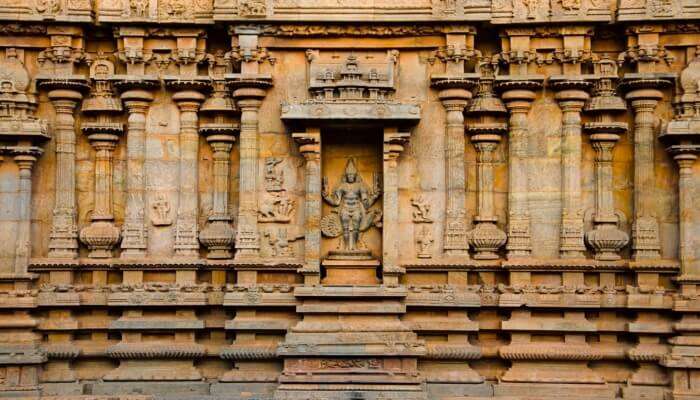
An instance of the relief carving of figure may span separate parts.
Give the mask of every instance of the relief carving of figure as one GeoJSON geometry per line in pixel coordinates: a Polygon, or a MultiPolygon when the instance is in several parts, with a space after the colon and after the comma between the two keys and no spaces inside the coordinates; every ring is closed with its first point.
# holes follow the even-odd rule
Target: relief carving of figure
{"type": "Polygon", "coordinates": [[[372,188],[368,187],[362,180],[358,173],[354,159],[350,158],[347,163],[339,184],[329,193],[327,187],[327,178],[323,177],[322,197],[327,203],[337,208],[330,214],[325,216],[321,222],[322,233],[326,236],[335,237],[342,235],[342,253],[364,253],[367,252],[359,247],[360,239],[360,233],[366,231],[373,225],[380,226],[381,210],[369,210],[382,193],[377,178],[375,177],[372,188]]]}
{"type": "Polygon", "coordinates": [[[170,216],[170,209],[171,211],[170,203],[165,195],[161,193],[158,193],[155,198],[151,205],[152,210],[151,217],[152,224],[155,226],[168,226],[172,224],[172,219],[170,216]]]}
{"type": "Polygon", "coordinates": [[[129,0],[128,4],[128,8],[126,14],[133,17],[147,17],[147,12],[149,5],[149,0],[129,0]]]}
{"type": "Polygon", "coordinates": [[[522,0],[522,3],[525,7],[527,11],[527,19],[533,19],[537,18],[537,9],[539,5],[539,0],[522,0]]]}
{"type": "Polygon", "coordinates": [[[258,220],[261,222],[291,222],[292,214],[295,208],[295,201],[287,197],[285,192],[271,192],[262,202],[258,211],[258,220]]]}
{"type": "Polygon", "coordinates": [[[292,248],[289,242],[291,240],[288,236],[287,229],[283,228],[279,228],[276,232],[273,230],[267,230],[264,234],[270,247],[271,257],[289,258],[294,256],[292,248]]]}
{"type": "Polygon", "coordinates": [[[418,231],[416,236],[417,252],[417,258],[432,258],[432,246],[434,242],[432,232],[432,228],[428,225],[423,225],[422,230],[418,231]]]}
{"type": "Polygon", "coordinates": [[[38,0],[36,4],[36,9],[39,13],[52,14],[58,14],[62,8],[62,4],[60,0],[38,0]]]}
{"type": "Polygon", "coordinates": [[[284,180],[284,172],[277,167],[282,161],[282,158],[273,157],[269,157],[265,159],[264,179],[265,177],[266,190],[270,192],[277,191],[281,191],[284,180]]]}
{"type": "Polygon", "coordinates": [[[411,199],[411,204],[414,208],[413,213],[413,222],[427,222],[425,223],[433,222],[431,215],[431,207],[429,203],[425,199],[423,196],[419,196],[419,197],[411,199]]]}
{"type": "Polygon", "coordinates": [[[562,8],[567,11],[575,11],[580,9],[581,7],[581,0],[561,0],[562,8]]]}
{"type": "Polygon", "coordinates": [[[238,5],[239,11],[239,15],[244,17],[265,16],[267,12],[267,8],[266,4],[264,0],[241,0],[238,5]]]}

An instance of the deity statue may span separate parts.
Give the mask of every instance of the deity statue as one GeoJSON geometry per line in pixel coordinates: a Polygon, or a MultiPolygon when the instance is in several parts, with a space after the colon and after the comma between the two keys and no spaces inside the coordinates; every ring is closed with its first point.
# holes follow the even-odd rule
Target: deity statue
{"type": "Polygon", "coordinates": [[[364,183],[358,173],[354,159],[350,158],[347,163],[339,184],[329,193],[327,187],[327,178],[323,178],[322,197],[327,203],[337,208],[330,214],[325,216],[321,222],[322,232],[325,236],[334,237],[342,236],[342,250],[334,252],[330,255],[343,255],[351,257],[355,257],[369,254],[369,250],[360,248],[360,233],[365,231],[372,226],[380,226],[381,210],[369,210],[382,193],[377,177],[375,175],[372,189],[364,183]]]}

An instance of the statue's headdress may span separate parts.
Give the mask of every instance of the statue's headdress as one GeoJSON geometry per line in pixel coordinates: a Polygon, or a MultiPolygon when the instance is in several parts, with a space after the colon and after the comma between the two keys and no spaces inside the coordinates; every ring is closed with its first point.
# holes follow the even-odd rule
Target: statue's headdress
{"type": "Polygon", "coordinates": [[[357,175],[358,173],[357,169],[355,165],[355,162],[353,158],[350,158],[347,162],[345,169],[345,174],[352,174],[357,175]]]}

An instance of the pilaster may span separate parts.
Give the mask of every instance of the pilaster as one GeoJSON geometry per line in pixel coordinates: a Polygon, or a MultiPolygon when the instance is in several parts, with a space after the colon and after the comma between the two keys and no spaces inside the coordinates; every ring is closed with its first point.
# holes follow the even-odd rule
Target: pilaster
{"type": "Polygon", "coordinates": [[[508,196],[508,222],[506,251],[508,259],[525,258],[530,256],[532,251],[530,219],[528,200],[528,182],[531,172],[528,160],[529,156],[528,145],[529,135],[527,115],[536,95],[534,91],[542,87],[542,77],[538,76],[506,77],[502,79],[496,78],[497,88],[501,93],[501,98],[509,112],[509,138],[508,157],[509,161],[508,196]]]}
{"type": "Polygon", "coordinates": [[[19,222],[18,226],[14,267],[14,274],[21,276],[26,276],[28,272],[27,269],[31,252],[31,217],[32,183],[32,169],[38,158],[43,152],[40,148],[32,146],[18,146],[11,151],[14,155],[14,160],[17,164],[19,168],[19,194],[18,209],[19,222]]]}
{"type": "Polygon", "coordinates": [[[120,136],[123,132],[123,125],[111,120],[111,114],[120,113],[122,109],[121,102],[113,96],[111,84],[107,79],[114,73],[114,66],[108,60],[96,60],[93,64],[91,70],[91,77],[94,83],[94,88],[90,97],[83,102],[82,111],[93,120],[82,122],[82,131],[87,137],[95,151],[94,176],[95,187],[94,202],[90,225],[80,231],[80,240],[91,250],[87,257],[96,258],[112,258],[112,250],[118,243],[120,239],[120,231],[114,224],[113,199],[113,153],[120,136]]]}
{"type": "Polygon", "coordinates": [[[499,121],[499,117],[507,113],[506,108],[494,92],[495,68],[488,60],[482,60],[480,67],[481,74],[477,93],[467,110],[467,115],[478,116],[478,121],[468,124],[467,131],[477,153],[477,209],[474,219],[475,227],[470,233],[470,243],[475,251],[474,258],[480,260],[499,259],[498,251],[507,241],[506,234],[497,226],[498,220],[495,211],[494,188],[494,162],[495,152],[502,137],[507,131],[507,125],[499,121]]]}
{"type": "Polygon", "coordinates": [[[152,77],[126,76],[115,82],[115,86],[122,91],[121,98],[128,113],[126,143],[127,150],[126,171],[126,190],[129,194],[126,200],[125,218],[122,230],[121,251],[121,258],[145,258],[147,249],[148,231],[146,224],[146,206],[145,193],[146,183],[144,163],[145,159],[146,135],[146,116],[151,103],[154,97],[150,90],[155,88],[159,85],[152,77]]]}
{"type": "Polygon", "coordinates": [[[468,250],[468,228],[466,220],[466,183],[464,155],[465,142],[464,131],[464,110],[472,96],[470,90],[474,85],[472,78],[456,77],[435,78],[434,76],[432,86],[439,90],[438,96],[446,112],[445,143],[446,193],[446,209],[443,248],[446,257],[469,257],[468,250]]]}
{"type": "Polygon", "coordinates": [[[595,63],[597,79],[594,84],[593,96],[586,105],[585,111],[593,115],[594,120],[584,125],[584,130],[588,135],[595,153],[595,212],[593,218],[594,229],[586,233],[586,242],[593,248],[595,260],[604,261],[615,261],[621,258],[619,251],[629,243],[629,235],[620,229],[620,215],[615,208],[613,193],[613,149],[621,134],[627,132],[627,123],[614,121],[615,115],[626,111],[626,106],[624,102],[616,93],[614,83],[618,80],[617,67],[614,61],[607,59],[595,63]]]}
{"type": "Polygon", "coordinates": [[[305,132],[293,133],[292,136],[299,146],[299,150],[305,159],[305,231],[304,254],[304,266],[300,271],[304,276],[304,285],[320,284],[320,253],[321,237],[320,222],[322,214],[321,183],[322,179],[321,172],[321,139],[320,128],[307,128],[305,132]]]}
{"type": "Polygon", "coordinates": [[[224,79],[219,79],[214,82],[214,94],[206,100],[201,109],[201,114],[209,116],[209,120],[201,122],[199,132],[206,137],[213,151],[213,203],[212,212],[208,219],[208,225],[200,232],[199,240],[208,250],[207,258],[214,259],[228,259],[232,257],[231,249],[234,243],[235,231],[231,225],[232,219],[229,210],[230,155],[235,139],[234,133],[240,128],[227,117],[236,109],[233,102],[225,87],[224,79]]]}
{"type": "Polygon", "coordinates": [[[663,76],[652,74],[626,74],[620,88],[626,93],[625,97],[632,107],[634,114],[634,213],[632,224],[632,256],[634,260],[661,259],[661,251],[659,227],[654,205],[655,197],[655,182],[654,159],[655,113],[656,106],[663,97],[661,89],[671,87],[671,81],[663,76]]]}
{"type": "Polygon", "coordinates": [[[581,185],[582,142],[581,137],[582,126],[581,121],[581,112],[588,97],[587,91],[592,85],[577,75],[575,76],[557,76],[550,78],[550,85],[556,92],[555,98],[558,102],[562,112],[561,167],[562,165],[562,210],[560,238],[560,257],[565,258],[584,258],[585,247],[584,242],[583,215],[581,185]]]}
{"type": "Polygon", "coordinates": [[[398,167],[398,159],[410,137],[410,132],[400,132],[395,128],[385,127],[383,135],[383,214],[382,237],[382,272],[383,284],[389,286],[395,286],[399,284],[399,275],[405,273],[404,269],[399,266],[399,241],[400,237],[399,218],[398,167]]]}
{"type": "Polygon", "coordinates": [[[198,109],[206,97],[197,90],[185,89],[177,92],[172,96],[180,111],[180,153],[179,174],[180,188],[175,237],[175,254],[182,257],[195,258],[199,256],[198,197],[198,148],[199,144],[198,127],[198,109]]]}
{"type": "MultiPolygon", "coordinates": [[[[49,257],[62,258],[77,258],[78,250],[77,207],[75,193],[75,153],[76,131],[74,113],[78,104],[83,96],[79,90],[55,88],[49,92],[49,98],[55,110],[54,132],[56,151],[56,179],[55,187],[56,193],[49,247],[49,257]]],[[[80,87],[84,87],[84,81],[79,81],[80,87]]]]}

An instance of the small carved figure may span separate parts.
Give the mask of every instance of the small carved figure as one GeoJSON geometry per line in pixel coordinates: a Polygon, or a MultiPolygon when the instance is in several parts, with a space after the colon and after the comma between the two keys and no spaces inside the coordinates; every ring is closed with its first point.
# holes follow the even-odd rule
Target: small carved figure
{"type": "Polygon", "coordinates": [[[271,192],[263,201],[258,211],[259,215],[257,219],[261,222],[291,222],[292,214],[295,208],[295,201],[290,199],[286,196],[286,192],[271,192]]]}
{"type": "Polygon", "coordinates": [[[288,258],[293,257],[292,249],[289,243],[288,233],[286,228],[279,228],[275,234],[275,230],[269,230],[264,233],[271,250],[271,257],[281,257],[288,258]]]}
{"type": "Polygon", "coordinates": [[[334,213],[325,217],[326,223],[322,222],[322,231],[324,235],[333,237],[338,236],[338,231],[342,231],[343,239],[343,250],[349,252],[356,252],[360,250],[358,247],[360,234],[379,222],[380,212],[369,208],[374,204],[381,194],[378,180],[375,175],[372,190],[359,177],[354,159],[350,158],[347,163],[340,182],[330,194],[327,189],[327,178],[323,177],[322,197],[329,204],[337,208],[334,213]],[[335,225],[339,224],[341,229],[324,229],[324,225],[335,225]],[[329,224],[328,218],[333,218],[338,223],[329,224]]]}
{"type": "Polygon", "coordinates": [[[429,203],[425,199],[422,195],[418,197],[411,199],[411,204],[414,208],[413,213],[413,222],[423,222],[428,223],[433,222],[431,215],[431,207],[429,203]]]}
{"type": "Polygon", "coordinates": [[[149,3],[149,0],[130,0],[128,10],[128,16],[135,17],[146,17],[149,3]]]}
{"type": "Polygon", "coordinates": [[[151,206],[152,211],[151,216],[151,221],[154,226],[168,226],[172,224],[172,220],[170,216],[170,211],[171,209],[170,204],[167,198],[164,194],[160,193],[156,195],[156,196],[151,206]]]}
{"type": "Polygon", "coordinates": [[[416,237],[416,242],[418,246],[418,250],[417,255],[418,258],[432,258],[432,246],[434,242],[432,231],[429,225],[423,225],[422,229],[418,233],[416,237]]]}
{"type": "Polygon", "coordinates": [[[673,15],[673,5],[672,0],[650,0],[649,5],[649,9],[654,16],[668,16],[673,15]]]}
{"type": "Polygon", "coordinates": [[[562,8],[567,11],[576,11],[580,9],[581,7],[581,0],[561,0],[562,8]]]}
{"type": "Polygon", "coordinates": [[[240,0],[238,4],[239,15],[245,17],[265,16],[267,12],[267,8],[265,0],[240,0]]]}
{"type": "Polygon", "coordinates": [[[522,0],[522,4],[526,7],[527,13],[527,19],[535,19],[537,16],[537,9],[539,5],[539,0],[522,0]]]}
{"type": "Polygon", "coordinates": [[[36,8],[37,12],[51,15],[54,14],[58,14],[62,9],[62,5],[60,0],[37,0],[36,8]]]}
{"type": "Polygon", "coordinates": [[[265,169],[264,176],[266,184],[266,191],[271,192],[279,191],[283,190],[282,186],[284,181],[284,172],[277,167],[282,162],[282,158],[273,157],[269,157],[265,159],[265,169]]]}
{"type": "Polygon", "coordinates": [[[168,16],[173,17],[181,17],[185,15],[188,10],[188,3],[184,0],[168,0],[164,3],[162,11],[168,16]]]}

